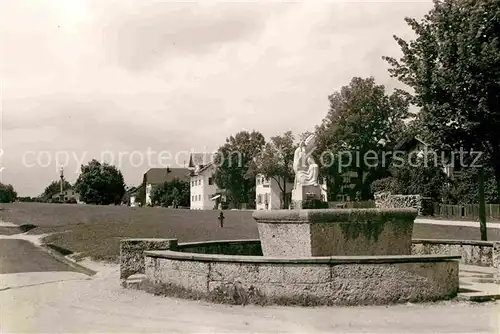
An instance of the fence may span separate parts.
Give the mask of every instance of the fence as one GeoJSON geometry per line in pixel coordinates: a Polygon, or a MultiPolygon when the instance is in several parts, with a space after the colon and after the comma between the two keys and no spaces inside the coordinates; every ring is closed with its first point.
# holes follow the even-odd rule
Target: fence
{"type": "Polygon", "coordinates": [[[329,209],[330,208],[375,208],[375,201],[358,201],[360,202],[352,201],[348,201],[346,202],[328,202],[329,209]]]}
{"type": "MultiPolygon", "coordinates": [[[[434,215],[438,217],[447,218],[455,218],[467,220],[479,220],[479,204],[455,205],[449,205],[434,203],[434,215]]],[[[486,219],[500,220],[500,204],[486,204],[485,208],[486,214],[486,219]]]]}

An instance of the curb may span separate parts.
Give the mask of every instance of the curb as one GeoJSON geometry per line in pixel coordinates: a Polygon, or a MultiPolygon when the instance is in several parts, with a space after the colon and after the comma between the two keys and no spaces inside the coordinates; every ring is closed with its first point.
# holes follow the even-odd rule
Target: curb
{"type": "Polygon", "coordinates": [[[457,296],[457,300],[460,301],[467,301],[479,303],[485,302],[489,302],[493,301],[500,300],[500,294],[490,294],[478,292],[479,293],[459,293],[457,296]]]}
{"type": "Polygon", "coordinates": [[[48,247],[48,246],[44,244],[39,246],[39,247],[50,255],[58,261],[63,263],[69,266],[78,272],[79,272],[88,276],[92,276],[98,273],[97,272],[80,264],[66,256],[65,256],[58,252],[48,247]]]}
{"type": "MultiPolygon", "coordinates": [[[[479,222],[449,220],[433,219],[417,217],[413,223],[417,224],[436,225],[445,226],[464,227],[479,228],[480,224],[479,222]]],[[[490,228],[495,229],[500,229],[500,223],[492,222],[487,222],[487,228],[490,229],[490,228]]]]}

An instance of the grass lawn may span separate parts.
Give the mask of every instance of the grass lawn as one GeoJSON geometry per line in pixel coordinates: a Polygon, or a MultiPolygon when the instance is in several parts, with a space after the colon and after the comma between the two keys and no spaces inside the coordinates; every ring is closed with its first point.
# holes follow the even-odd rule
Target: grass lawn
{"type": "MultiPolygon", "coordinates": [[[[119,241],[123,238],[155,237],[164,238],[177,238],[180,242],[214,240],[249,239],[258,239],[258,232],[251,211],[225,211],[224,228],[219,228],[218,211],[177,210],[161,208],[133,208],[122,206],[101,206],[61,204],[26,203],[15,203],[2,206],[5,210],[0,210],[0,220],[11,222],[18,225],[24,225],[29,224],[37,226],[27,233],[32,234],[56,233],[44,239],[44,242],[76,253],[80,253],[82,257],[90,257],[98,260],[117,261],[119,254],[119,241]]],[[[413,238],[448,239],[480,239],[479,228],[419,224],[415,224],[413,238]]],[[[488,236],[490,240],[500,240],[500,229],[488,229],[488,236]]]]}

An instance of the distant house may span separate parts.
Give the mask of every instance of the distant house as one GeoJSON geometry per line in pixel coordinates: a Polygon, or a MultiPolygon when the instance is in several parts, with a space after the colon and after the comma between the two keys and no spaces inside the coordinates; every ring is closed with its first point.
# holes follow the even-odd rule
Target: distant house
{"type": "Polygon", "coordinates": [[[395,150],[398,151],[404,151],[409,153],[412,152],[419,151],[417,152],[422,152],[429,148],[429,144],[428,144],[418,136],[414,136],[402,141],[397,144],[395,150]]]}
{"type": "Polygon", "coordinates": [[[214,209],[217,199],[221,197],[221,192],[215,183],[213,177],[217,167],[213,164],[212,159],[213,155],[205,153],[192,153],[189,160],[190,178],[190,193],[191,197],[190,206],[190,210],[209,210],[214,209]]]}
{"type": "MultiPolygon", "coordinates": [[[[344,202],[356,201],[356,193],[355,188],[358,183],[359,173],[353,170],[348,170],[341,175],[337,193],[336,194],[336,198],[331,199],[331,201],[344,202]]],[[[366,179],[368,173],[363,173],[363,183],[366,179]]]]}
{"type": "Polygon", "coordinates": [[[144,199],[145,205],[152,205],[151,197],[153,188],[166,182],[170,182],[176,179],[184,181],[189,182],[190,169],[184,168],[172,168],[169,167],[165,168],[152,168],[145,173],[143,177],[143,181],[140,187],[144,187],[144,192],[145,194],[144,199]]]}
{"type": "MultiPolygon", "coordinates": [[[[422,156],[423,153],[432,149],[430,145],[423,140],[417,136],[406,139],[399,143],[396,147],[396,151],[405,151],[405,152],[417,154],[417,156],[422,156]]],[[[443,170],[446,175],[451,179],[453,179],[460,175],[461,169],[460,161],[458,161],[456,156],[455,161],[451,161],[450,157],[444,157],[449,159],[449,163],[447,163],[443,166],[443,170]]],[[[437,152],[438,157],[441,158],[441,152],[437,152]]]]}
{"type": "MultiPolygon", "coordinates": [[[[65,202],[71,201],[75,201],[80,204],[83,203],[80,199],[80,195],[72,188],[69,188],[63,191],[64,199],[65,202]]],[[[59,193],[52,195],[52,200],[57,201],[61,200],[61,194],[59,193]]]]}
{"type": "MultiPolygon", "coordinates": [[[[257,174],[256,179],[256,210],[274,210],[281,209],[281,205],[283,198],[282,190],[280,186],[277,181],[273,178],[267,179],[261,174],[257,174]]],[[[327,202],[327,196],[326,179],[320,179],[319,182],[323,186],[321,192],[323,201],[327,202]]],[[[286,182],[286,195],[288,198],[288,203],[291,203],[291,196],[292,190],[294,185],[293,182],[286,182]]],[[[282,179],[278,178],[280,180],[280,184],[283,186],[282,179]]]]}
{"type": "MultiPolygon", "coordinates": [[[[281,204],[283,199],[282,191],[280,186],[277,181],[273,178],[266,178],[261,174],[257,174],[256,179],[256,198],[255,200],[256,210],[274,210],[281,209],[281,204]]],[[[286,193],[290,200],[291,193],[293,188],[293,182],[287,182],[286,187],[286,193]]],[[[281,177],[280,180],[281,186],[283,185],[281,177]]]]}
{"type": "Polygon", "coordinates": [[[142,183],[140,186],[136,187],[134,186],[127,189],[124,196],[123,203],[129,206],[134,207],[140,205],[137,200],[140,194],[140,192],[142,188],[142,183]]]}

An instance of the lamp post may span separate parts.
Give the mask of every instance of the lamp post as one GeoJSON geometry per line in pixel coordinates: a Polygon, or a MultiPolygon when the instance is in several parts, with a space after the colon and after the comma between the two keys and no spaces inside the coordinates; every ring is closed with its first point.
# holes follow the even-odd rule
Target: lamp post
{"type": "Polygon", "coordinates": [[[63,191],[64,187],[64,169],[61,165],[60,172],[60,201],[63,202],[64,202],[64,195],[63,191]]]}

